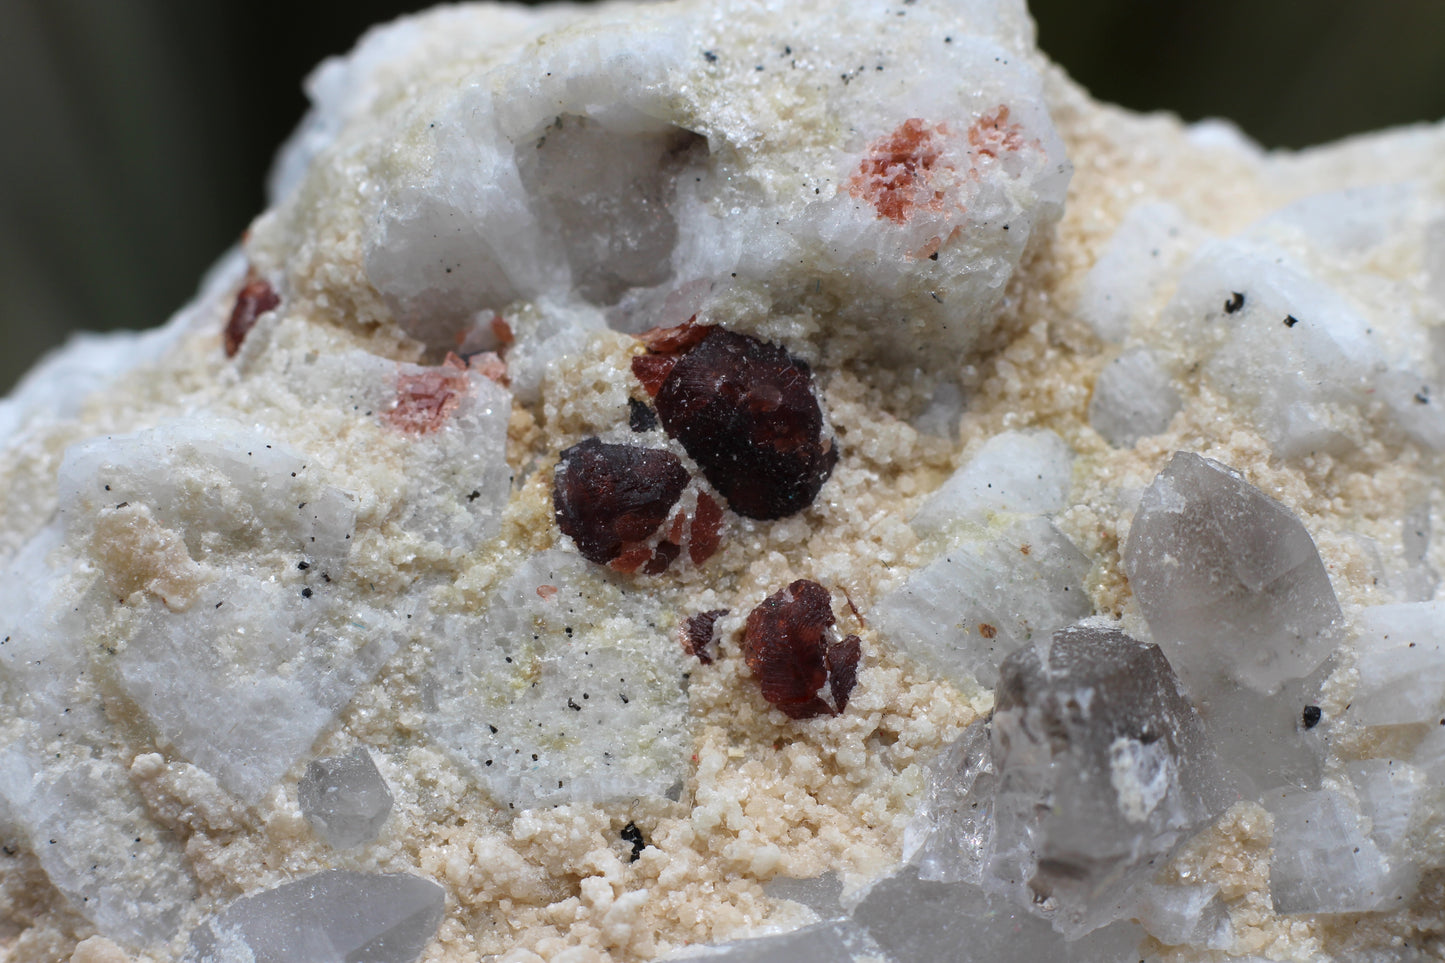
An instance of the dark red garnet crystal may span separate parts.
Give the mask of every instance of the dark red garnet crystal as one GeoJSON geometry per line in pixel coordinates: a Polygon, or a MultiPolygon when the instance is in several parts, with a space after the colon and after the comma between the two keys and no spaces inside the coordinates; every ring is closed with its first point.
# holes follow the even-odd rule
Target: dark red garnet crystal
{"type": "Polygon", "coordinates": [[[836,464],[837,451],[832,438],[823,436],[824,423],[808,365],[779,346],[716,327],[695,329],[703,336],[677,357],[655,353],[634,359],[664,362],[655,373],[648,368],[643,374],[662,375],[654,402],[664,430],[682,444],[714,488],[727,498],[730,509],[753,519],[776,519],[796,513],[811,504],[836,464]]]}
{"type": "Polygon", "coordinates": [[[788,587],[768,597],[748,615],[742,645],[745,661],[759,682],[764,698],[794,720],[835,714],[844,710],[854,685],[861,648],[860,640],[852,634],[839,642],[831,629],[835,622],[829,592],[817,582],[796,579],[788,587]],[[834,702],[831,706],[818,693],[826,683],[834,702]]]}
{"type": "Polygon", "coordinates": [[[690,477],[677,456],[667,451],[622,444],[608,444],[591,437],[563,451],[554,475],[553,499],[556,518],[561,531],[573,539],[584,557],[597,564],[606,564],[626,554],[640,556],[639,565],[654,553],[642,545],[665,521],[687,485],[690,477]]]}

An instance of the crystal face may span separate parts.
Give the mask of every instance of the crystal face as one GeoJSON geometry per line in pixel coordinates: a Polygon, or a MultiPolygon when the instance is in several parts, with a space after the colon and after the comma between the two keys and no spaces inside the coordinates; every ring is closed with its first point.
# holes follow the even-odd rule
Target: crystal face
{"type": "Polygon", "coordinates": [[[1342,618],[1328,575],[1311,538],[1297,517],[1224,465],[1190,452],[1178,452],[1145,492],[1133,522],[1123,556],[1130,583],[1154,635],[1195,697],[1207,700],[1222,679],[1266,693],[1275,691],[1283,682],[1306,676],[1324,660],[1338,641],[1332,631],[1342,618]]]}
{"type": "Polygon", "coordinates": [[[345,755],[314,760],[308,764],[297,788],[298,802],[303,814],[314,829],[334,847],[341,849],[363,845],[376,839],[392,808],[393,796],[366,747],[358,747],[345,755]]]}
{"type": "Polygon", "coordinates": [[[228,963],[245,959],[257,963],[359,963],[414,963],[435,934],[444,912],[445,890],[431,881],[407,874],[370,874],[332,869],[236,900],[195,932],[187,958],[190,963],[228,963]]]}
{"type": "Polygon", "coordinates": [[[1077,936],[1117,917],[1134,887],[1152,874],[1157,863],[1220,812],[1228,802],[1203,725],[1158,646],[1142,643],[1112,628],[1085,624],[1056,632],[1046,651],[1027,647],[1006,658],[1001,668],[992,727],[992,751],[997,783],[993,805],[994,834],[985,883],[1012,893],[1017,901],[1041,900],[1061,932],[1077,936]]]}

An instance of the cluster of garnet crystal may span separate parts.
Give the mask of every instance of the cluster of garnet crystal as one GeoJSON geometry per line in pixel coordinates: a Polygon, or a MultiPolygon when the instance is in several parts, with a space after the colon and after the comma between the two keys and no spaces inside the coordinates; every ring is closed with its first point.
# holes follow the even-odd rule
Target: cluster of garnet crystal
{"type": "MultiPolygon", "coordinates": [[[[748,518],[770,520],[793,514],[811,505],[837,460],[836,447],[828,436],[808,366],[779,346],[692,320],[682,325],[648,332],[640,337],[650,351],[633,359],[633,371],[654,401],[663,431],[678,441],[733,511],[748,518]]],[[[701,565],[719,546],[723,520],[722,509],[709,493],[700,489],[690,525],[685,513],[671,514],[691,480],[680,458],[668,451],[590,438],[562,452],[554,477],[553,502],[559,527],[589,560],[621,571],[660,574],[681,554],[684,540],[692,563],[701,565]]],[[[644,403],[634,400],[629,420],[636,429],[649,430],[654,421],[644,403]]]]}
{"type": "MultiPolygon", "coordinates": [[[[629,421],[634,430],[649,431],[657,424],[683,447],[708,483],[737,515],[760,520],[778,520],[812,504],[837,462],[837,449],[826,428],[809,367],[781,346],[692,320],[680,326],[649,331],[640,337],[648,351],[632,359],[632,370],[656,406],[656,418],[643,401],[631,400],[629,421]]],[[[690,526],[685,512],[672,513],[692,479],[680,458],[667,450],[604,442],[593,436],[562,452],[554,477],[553,500],[558,526],[590,561],[629,573],[662,574],[680,554],[685,540],[692,563],[700,566],[719,547],[723,511],[707,491],[699,490],[690,526]]],[[[837,640],[828,590],[815,582],[799,580],[765,600],[747,618],[743,655],[768,701],[796,720],[843,711],[855,682],[861,644],[856,635],[837,640]],[[818,694],[826,685],[832,704],[818,694]]],[[[693,615],[682,624],[683,647],[706,665],[713,661],[715,624],[725,609],[693,615]]]]}

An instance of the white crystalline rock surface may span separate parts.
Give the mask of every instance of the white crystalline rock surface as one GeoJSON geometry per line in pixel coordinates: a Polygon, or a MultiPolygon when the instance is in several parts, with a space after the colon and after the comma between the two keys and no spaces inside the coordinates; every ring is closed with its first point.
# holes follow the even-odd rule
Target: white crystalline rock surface
{"type": "MultiPolygon", "coordinates": [[[[921,8],[899,18],[876,4],[798,7],[774,43],[775,15],[760,7],[731,9],[724,29],[708,5],[677,4],[652,10],[643,24],[630,14],[602,13],[566,44],[532,44],[558,15],[544,12],[501,55],[453,57],[442,72],[459,82],[395,96],[386,71],[355,63],[353,84],[374,90],[370,116],[340,128],[280,206],[278,218],[257,224],[255,250],[274,250],[288,218],[318,218],[313,188],[343,155],[350,176],[370,185],[357,210],[364,275],[405,329],[434,346],[453,347],[517,301],[535,306],[525,329],[541,334],[523,353],[544,358],[576,348],[573,318],[604,318],[629,327],[682,320],[694,310],[732,314],[741,303],[836,313],[841,324],[900,318],[884,346],[928,363],[933,348],[965,349],[988,330],[1007,281],[1029,242],[1058,218],[1071,168],[1041,100],[1041,81],[1027,49],[1027,26],[1011,4],[921,8]],[[924,88],[910,81],[922,74],[938,79],[924,88]]],[[[446,56],[431,43],[396,38],[404,57],[446,56]]],[[[308,139],[317,146],[337,105],[323,102],[308,139]]],[[[535,370],[517,385],[525,395],[535,391],[535,370]]],[[[453,24],[458,34],[479,34],[476,24],[453,24]]],[[[477,36],[479,50],[496,49],[491,38],[477,36]]]]}
{"type": "Polygon", "coordinates": [[[100,930],[137,944],[161,943],[171,938],[195,892],[194,882],[182,858],[182,842],[150,819],[125,770],[114,761],[71,757],[57,760],[13,745],[0,752],[0,801],[31,847],[51,884],[64,893],[84,918],[100,930]],[[79,813],[111,813],[110,818],[91,820],[77,817],[79,813]]]}
{"type": "Polygon", "coordinates": [[[1386,725],[1436,721],[1445,716],[1445,605],[1437,601],[1368,607],[1356,617],[1358,685],[1349,710],[1364,725],[1386,725]]]}
{"type": "Polygon", "coordinates": [[[1005,432],[990,439],[965,466],[958,470],[925,501],[910,523],[921,536],[945,530],[963,523],[987,525],[998,516],[1051,514],[1067,507],[1074,454],[1062,439],[1050,430],[1027,432],[1005,432]]]}
{"type": "Polygon", "coordinates": [[[873,615],[880,627],[906,652],[938,674],[962,685],[993,685],[1001,659],[1022,646],[1047,639],[1051,632],[1091,613],[1090,601],[1082,587],[1090,562],[1049,520],[1035,515],[975,537],[963,537],[897,589],[880,599],[873,615]]]}
{"type": "Polygon", "coordinates": [[[579,801],[619,801],[638,796],[676,794],[686,776],[688,748],[683,653],[680,646],[659,647],[631,635],[635,626],[662,617],[645,598],[629,600],[577,556],[554,551],[535,556],[507,578],[481,618],[450,616],[437,625],[429,723],[438,741],[496,797],[523,807],[579,801]],[[629,607],[641,608],[633,621],[627,618],[629,607]]]}
{"type": "Polygon", "coordinates": [[[1388,907],[1390,903],[1403,899],[1398,869],[1361,828],[1359,814],[1344,796],[1328,789],[1322,791],[1286,793],[1270,801],[1269,809],[1275,821],[1270,866],[1270,886],[1275,910],[1283,914],[1363,912],[1388,907]]]}
{"type": "MultiPolygon", "coordinates": [[[[1045,59],[1019,0],[685,2],[587,7],[449,6],[378,28],[307,82],[314,108],[277,160],[268,208],[169,324],[153,332],[78,339],[36,367],[0,408],[0,956],[23,962],[270,958],[635,963],[714,948],[723,959],[977,959],[1392,961],[1441,956],[1439,786],[1445,775],[1437,632],[1444,545],[1445,129],[1419,126],[1298,153],[1264,152],[1223,121],[1191,126],[1096,105],[1045,59]],[[710,557],[699,458],[652,423],[664,404],[632,373],[642,331],[693,319],[776,344],[807,367],[835,465],[810,506],[770,522],[723,511],[710,557]],[[1177,798],[1166,741],[1109,730],[1135,703],[1062,715],[1058,744],[990,713],[1001,662],[1048,658],[1053,631],[1083,619],[1161,646],[1196,704],[1231,807],[1154,826],[1177,798]],[[691,480],[655,532],[621,510],[584,520],[656,554],[632,574],[584,561],[556,523],[552,479],[560,452],[591,438],[666,450],[691,480]],[[796,720],[765,700],[798,651],[748,630],[749,612],[798,578],[818,581],[832,602],[825,653],[861,653],[826,665],[827,710],[796,720]],[[366,845],[340,850],[314,829],[316,787],[364,801],[366,845]],[[1001,817],[1012,857],[1050,895],[985,890],[1001,817]],[[374,781],[325,768],[360,746],[372,752],[393,802],[383,817],[374,781]],[[1048,771],[1061,796],[999,774],[1048,771]]],[[[751,416],[775,410],[755,383],[751,416]]]]}
{"type": "Polygon", "coordinates": [[[1162,432],[1183,403],[1172,385],[1172,377],[1156,353],[1148,349],[1132,349],[1122,354],[1103,369],[1096,380],[1089,410],[1090,425],[1112,445],[1126,447],[1134,445],[1140,438],[1162,432]]]}

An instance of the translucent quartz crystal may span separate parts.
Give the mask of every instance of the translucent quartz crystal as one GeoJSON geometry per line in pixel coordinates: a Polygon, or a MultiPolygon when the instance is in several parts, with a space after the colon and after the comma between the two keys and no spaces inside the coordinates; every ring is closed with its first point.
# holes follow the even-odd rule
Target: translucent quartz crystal
{"type": "Polygon", "coordinates": [[[391,792],[367,749],[359,746],[345,755],[315,760],[308,764],[298,786],[298,800],[301,811],[313,828],[333,846],[339,848],[355,847],[375,840],[392,809],[393,799],[391,792]]]}
{"type": "Polygon", "coordinates": [[[1230,801],[1216,773],[1215,760],[1202,723],[1158,646],[1143,643],[1107,626],[1086,623],[1057,632],[1046,652],[1030,646],[1009,656],[1001,667],[993,720],[993,765],[997,771],[992,852],[983,884],[1003,889],[1025,905],[1037,898],[1060,931],[1075,937],[1122,916],[1134,888],[1150,879],[1174,848],[1211,820],[1230,801]]]}
{"type": "Polygon", "coordinates": [[[998,779],[992,762],[991,727],[987,721],[976,722],[928,765],[926,794],[916,816],[905,832],[904,859],[916,866],[919,879],[931,881],[980,883],[992,840],[993,824],[993,801],[998,779]]]}
{"type": "Polygon", "coordinates": [[[1053,631],[1091,613],[1091,603],[1082,586],[1091,564],[1046,518],[1033,517],[971,537],[962,538],[875,605],[872,615],[879,630],[894,644],[925,667],[962,686],[993,685],[1001,658],[1031,641],[1042,641],[1053,631]]]}
{"type": "Polygon", "coordinates": [[[1077,312],[1103,341],[1121,344],[1129,334],[1137,318],[1146,318],[1163,292],[1166,297],[1171,282],[1191,251],[1208,235],[1173,205],[1165,202],[1151,202],[1132,207],[1084,279],[1077,312]]]}
{"type": "Polygon", "coordinates": [[[1089,420],[1092,427],[1114,447],[1131,447],[1142,437],[1162,432],[1181,406],[1181,399],[1173,387],[1171,376],[1155,352],[1148,349],[1135,349],[1126,352],[1105,366],[1096,380],[1089,408],[1089,420]]]}
{"type": "Polygon", "coordinates": [[[1198,705],[1221,763],[1229,769],[1234,786],[1244,797],[1256,799],[1266,790],[1283,787],[1314,789],[1321,785],[1326,752],[1326,734],[1335,720],[1307,725],[1305,719],[1306,707],[1319,705],[1321,683],[1334,667],[1329,660],[1308,677],[1283,683],[1277,692],[1266,694],[1244,686],[1219,686],[1207,693],[1207,700],[1198,705]]]}
{"type": "Polygon", "coordinates": [[[642,628],[663,622],[658,601],[648,593],[623,593],[607,571],[565,551],[551,550],[530,557],[508,577],[481,615],[446,615],[435,627],[428,724],[435,738],[493,795],[520,808],[573,801],[603,802],[674,792],[685,777],[692,746],[688,731],[682,647],[666,634],[642,628]]]}
{"type": "Polygon", "coordinates": [[[193,934],[186,963],[414,963],[436,933],[444,912],[445,891],[433,881],[407,874],[373,874],[331,869],[236,900],[193,934]]]}
{"type": "Polygon", "coordinates": [[[1326,659],[1338,640],[1330,630],[1342,617],[1329,578],[1309,533],[1293,513],[1243,480],[1239,473],[1215,461],[1187,452],[1178,452],[1144,493],[1122,554],[1130,584],[1154,635],[1194,697],[1207,702],[1215,691],[1241,684],[1268,694],[1286,681],[1306,676],[1326,659]]]}
{"type": "Polygon", "coordinates": [[[840,915],[842,911],[840,901],[843,885],[837,874],[831,871],[814,878],[797,878],[777,877],[764,884],[764,891],[772,898],[793,901],[806,906],[825,919],[840,915]]]}
{"type": "Polygon", "coordinates": [[[912,869],[906,869],[873,884],[853,911],[853,918],[888,955],[888,959],[904,963],[1136,963],[1142,932],[1130,922],[1115,923],[1071,941],[1025,907],[969,883],[944,883],[921,880],[912,869]]]}
{"type": "Polygon", "coordinates": [[[920,535],[946,531],[960,523],[989,524],[996,516],[1049,514],[1066,508],[1074,456],[1066,443],[1050,430],[1008,431],[991,437],[964,466],[955,472],[923,503],[910,523],[920,535]]]}
{"type": "Polygon", "coordinates": [[[9,823],[27,839],[50,882],[66,896],[75,911],[111,937],[139,946],[172,939],[183,914],[195,898],[195,884],[183,860],[182,844],[173,834],[152,822],[125,769],[113,761],[27,751],[16,744],[0,751],[0,824],[9,823]]]}
{"type": "Polygon", "coordinates": [[[1350,716],[1364,725],[1389,725],[1416,722],[1436,722],[1445,717],[1445,602],[1421,602],[1369,607],[1361,610],[1353,620],[1357,635],[1357,664],[1358,681],[1349,709],[1350,716]]]}
{"type": "Polygon", "coordinates": [[[1156,883],[1146,883],[1138,888],[1130,913],[1148,934],[1167,946],[1195,945],[1218,949],[1228,948],[1232,941],[1232,928],[1227,905],[1219,894],[1219,888],[1212,884],[1164,885],[1156,883]]]}
{"type": "Polygon", "coordinates": [[[1361,827],[1360,815],[1343,794],[1329,790],[1306,792],[1287,792],[1267,798],[1267,806],[1274,820],[1270,867],[1270,891],[1276,912],[1283,914],[1364,912],[1387,908],[1405,895],[1401,877],[1404,866],[1393,865],[1361,827]]]}
{"type": "Polygon", "coordinates": [[[713,963],[864,963],[879,959],[872,951],[873,947],[854,925],[841,921],[827,921],[787,933],[743,939],[691,951],[674,959],[681,961],[709,961],[713,963]]]}

